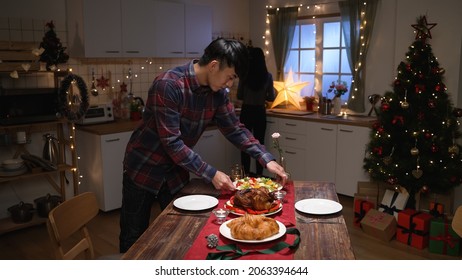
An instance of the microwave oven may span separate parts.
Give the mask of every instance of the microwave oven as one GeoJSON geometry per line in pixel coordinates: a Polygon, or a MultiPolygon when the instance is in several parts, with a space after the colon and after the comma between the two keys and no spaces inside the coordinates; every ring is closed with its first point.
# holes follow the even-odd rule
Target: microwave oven
{"type": "Polygon", "coordinates": [[[54,88],[20,88],[8,89],[0,88],[0,125],[12,125],[32,123],[54,121],[60,117],[59,108],[59,102],[58,89],[54,88]]]}
{"type": "Polygon", "coordinates": [[[102,104],[92,105],[88,108],[86,113],[85,114],[81,119],[77,121],[77,123],[83,125],[92,124],[105,123],[114,121],[113,107],[112,103],[108,103],[106,104],[102,104]]]}

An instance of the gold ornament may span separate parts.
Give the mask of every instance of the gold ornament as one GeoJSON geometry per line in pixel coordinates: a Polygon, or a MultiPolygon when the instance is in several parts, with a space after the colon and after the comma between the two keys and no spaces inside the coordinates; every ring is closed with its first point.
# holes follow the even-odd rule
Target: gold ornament
{"type": "Polygon", "coordinates": [[[412,156],[416,156],[419,155],[419,149],[415,147],[411,149],[410,152],[412,156]]]}
{"type": "Polygon", "coordinates": [[[423,174],[423,171],[419,169],[415,169],[417,170],[412,170],[412,175],[417,179],[421,178],[423,174]]]}
{"type": "Polygon", "coordinates": [[[409,103],[406,101],[402,101],[404,102],[400,102],[402,103],[400,104],[403,109],[408,109],[409,107],[409,103]]]}
{"type": "Polygon", "coordinates": [[[448,149],[448,151],[451,156],[455,156],[455,155],[459,154],[459,148],[458,146],[454,144],[455,145],[450,146],[448,149]]]}

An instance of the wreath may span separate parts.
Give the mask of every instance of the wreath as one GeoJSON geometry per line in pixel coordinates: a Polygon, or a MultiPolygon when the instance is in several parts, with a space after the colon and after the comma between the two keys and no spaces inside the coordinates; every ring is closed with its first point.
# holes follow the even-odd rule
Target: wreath
{"type": "Polygon", "coordinates": [[[87,86],[81,77],[74,74],[70,74],[62,80],[60,89],[59,90],[60,109],[60,113],[68,119],[69,121],[74,122],[79,120],[84,117],[89,106],[89,102],[87,86]],[[71,96],[71,102],[68,102],[68,92],[72,82],[75,82],[79,90],[80,95],[80,99],[78,103],[73,101],[71,96]],[[76,105],[78,105],[78,108],[72,108],[76,105]]]}

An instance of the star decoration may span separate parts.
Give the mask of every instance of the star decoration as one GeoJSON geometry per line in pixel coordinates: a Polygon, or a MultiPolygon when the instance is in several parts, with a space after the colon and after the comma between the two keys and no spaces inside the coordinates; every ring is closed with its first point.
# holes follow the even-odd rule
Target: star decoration
{"type": "Polygon", "coordinates": [[[107,79],[102,75],[100,79],[96,79],[97,81],[97,86],[102,88],[103,90],[107,87],[109,86],[109,79],[107,79]]]}
{"type": "Polygon", "coordinates": [[[126,94],[127,90],[127,84],[124,83],[126,82],[122,82],[122,84],[120,84],[120,92],[123,93],[125,92],[126,94]]]}
{"type": "Polygon", "coordinates": [[[273,83],[274,87],[277,91],[277,95],[273,103],[271,109],[278,105],[284,102],[288,102],[292,104],[301,111],[301,108],[299,102],[301,101],[300,90],[309,84],[309,82],[294,82],[293,78],[293,74],[292,70],[290,70],[287,77],[286,81],[282,82],[280,81],[274,81],[273,83]]]}
{"type": "Polygon", "coordinates": [[[426,17],[427,16],[422,16],[416,21],[419,23],[410,25],[417,31],[415,39],[419,39],[419,38],[424,41],[427,39],[425,38],[432,38],[430,30],[438,24],[434,23],[428,23],[426,17]]]}

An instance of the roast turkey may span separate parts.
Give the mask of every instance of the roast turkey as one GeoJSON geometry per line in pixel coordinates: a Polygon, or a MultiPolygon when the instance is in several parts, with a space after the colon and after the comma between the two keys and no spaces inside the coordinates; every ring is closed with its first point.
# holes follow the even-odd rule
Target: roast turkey
{"type": "Polygon", "coordinates": [[[244,209],[252,209],[257,211],[268,210],[274,207],[276,203],[276,199],[270,191],[267,188],[261,187],[259,188],[253,188],[240,190],[235,193],[233,204],[236,207],[244,209]]]}

